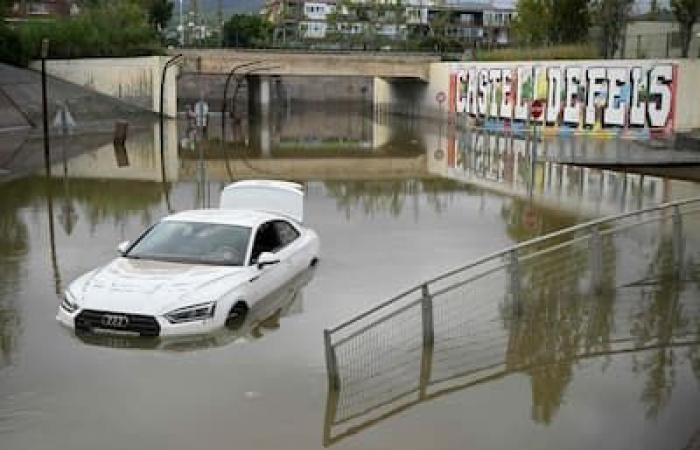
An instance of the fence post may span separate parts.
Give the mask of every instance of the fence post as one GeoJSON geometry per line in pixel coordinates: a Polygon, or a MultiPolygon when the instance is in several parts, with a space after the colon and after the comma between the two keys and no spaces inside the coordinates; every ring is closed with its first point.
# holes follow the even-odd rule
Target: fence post
{"type": "Polygon", "coordinates": [[[324,332],[325,355],[328,379],[330,389],[336,392],[340,390],[340,383],[335,350],[331,343],[330,331],[324,328],[323,334],[324,332]]]}
{"type": "Polygon", "coordinates": [[[432,297],[427,284],[422,284],[421,289],[422,294],[421,301],[421,307],[422,327],[423,341],[421,361],[420,380],[420,398],[424,400],[427,396],[427,388],[430,382],[432,365],[432,359],[434,343],[434,325],[432,297]]]}
{"type": "Polygon", "coordinates": [[[678,204],[673,206],[672,225],[673,229],[672,234],[672,242],[674,262],[674,274],[678,280],[682,278],[684,259],[684,248],[683,229],[682,218],[678,204]]]}
{"type": "Polygon", "coordinates": [[[592,227],[589,240],[591,273],[591,287],[594,292],[597,293],[601,292],[603,272],[603,257],[602,238],[598,227],[597,225],[592,227]]]}
{"type": "Polygon", "coordinates": [[[508,268],[510,279],[509,288],[511,296],[511,302],[514,314],[519,316],[522,312],[522,308],[520,288],[520,281],[519,264],[517,250],[512,250],[509,254],[509,259],[508,268]]]}

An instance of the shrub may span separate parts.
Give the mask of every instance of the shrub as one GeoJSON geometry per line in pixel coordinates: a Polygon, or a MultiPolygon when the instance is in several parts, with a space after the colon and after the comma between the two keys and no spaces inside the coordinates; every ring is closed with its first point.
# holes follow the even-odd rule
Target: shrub
{"type": "Polygon", "coordinates": [[[507,48],[491,50],[477,50],[475,59],[482,61],[509,61],[532,60],[594,59],[599,58],[599,52],[595,45],[587,44],[572,44],[570,45],[563,45],[527,48],[507,48]]]}
{"type": "Polygon", "coordinates": [[[3,60],[24,64],[40,56],[41,42],[42,38],[50,39],[49,58],[112,57],[145,56],[161,53],[160,41],[157,34],[148,22],[146,13],[140,6],[131,2],[106,2],[88,9],[77,17],[47,21],[30,21],[19,25],[15,31],[19,44],[7,59],[3,55],[3,60]]]}

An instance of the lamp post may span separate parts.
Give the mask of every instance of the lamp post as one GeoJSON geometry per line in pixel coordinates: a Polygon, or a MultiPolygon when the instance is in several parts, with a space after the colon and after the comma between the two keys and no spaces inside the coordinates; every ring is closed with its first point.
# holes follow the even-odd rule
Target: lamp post
{"type": "Polygon", "coordinates": [[[160,98],[159,108],[160,130],[160,146],[161,166],[162,176],[165,180],[164,152],[164,90],[165,80],[168,68],[184,55],[178,54],[167,61],[164,67],[161,75],[160,98]]]}
{"type": "Polygon", "coordinates": [[[45,170],[47,177],[50,177],[50,145],[49,140],[48,117],[47,92],[46,65],[46,60],[48,56],[49,48],[49,41],[47,38],[43,38],[41,44],[41,73],[42,95],[43,136],[44,146],[45,170]]]}
{"type": "Polygon", "coordinates": [[[223,96],[223,100],[221,112],[221,138],[222,144],[225,140],[225,129],[227,106],[227,100],[228,90],[230,83],[231,79],[237,70],[246,67],[259,64],[264,61],[255,61],[234,66],[230,71],[226,79],[225,84],[223,96]]]}

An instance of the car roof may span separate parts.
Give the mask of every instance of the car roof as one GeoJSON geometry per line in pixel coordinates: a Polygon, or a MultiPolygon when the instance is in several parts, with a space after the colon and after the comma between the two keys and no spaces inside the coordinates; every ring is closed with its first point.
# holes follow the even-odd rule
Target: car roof
{"type": "Polygon", "coordinates": [[[202,209],[198,210],[191,210],[179,212],[171,215],[164,218],[163,221],[172,221],[195,222],[242,226],[254,228],[261,223],[271,220],[284,220],[290,222],[285,217],[261,211],[248,210],[222,209],[202,209]]]}

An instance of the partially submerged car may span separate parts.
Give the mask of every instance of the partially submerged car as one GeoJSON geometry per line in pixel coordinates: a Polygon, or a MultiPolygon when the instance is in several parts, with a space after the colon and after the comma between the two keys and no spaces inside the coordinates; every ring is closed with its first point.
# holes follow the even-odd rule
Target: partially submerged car
{"type": "Polygon", "coordinates": [[[231,184],[222,191],[219,209],[192,210],[169,215],[149,228],[133,243],[125,242],[118,246],[120,256],[104,266],[82,275],[68,286],[58,312],[57,320],[77,332],[100,332],[149,336],[187,335],[208,333],[240,320],[255,303],[272,295],[305,269],[316,264],[319,256],[319,238],[314,231],[303,226],[304,192],[299,184],[281,181],[251,180],[231,184]]]}

